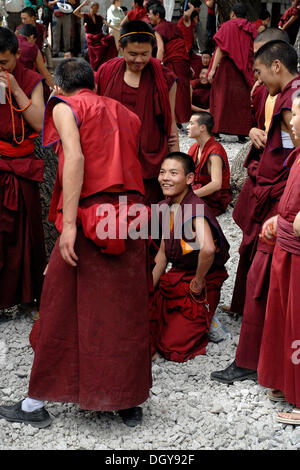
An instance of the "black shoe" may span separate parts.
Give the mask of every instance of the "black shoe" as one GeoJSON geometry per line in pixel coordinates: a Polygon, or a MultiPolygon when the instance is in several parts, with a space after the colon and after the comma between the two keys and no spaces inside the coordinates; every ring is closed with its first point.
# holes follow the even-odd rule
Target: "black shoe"
{"type": "Polygon", "coordinates": [[[211,379],[219,382],[227,384],[231,384],[237,381],[241,381],[249,379],[250,380],[257,380],[257,371],[251,369],[241,368],[237,366],[235,361],[226,368],[226,369],[218,371],[211,372],[211,379]]]}
{"type": "Polygon", "coordinates": [[[35,411],[31,412],[26,412],[21,409],[22,401],[14,405],[8,406],[0,406],[0,419],[2,418],[10,422],[16,422],[20,423],[29,424],[34,427],[39,428],[45,428],[51,424],[52,420],[47,410],[43,407],[35,411]]]}
{"type": "Polygon", "coordinates": [[[131,427],[135,427],[137,425],[141,424],[142,421],[143,411],[141,407],[135,407],[131,408],[122,410],[119,411],[119,414],[122,419],[124,424],[127,426],[131,427]]]}
{"type": "Polygon", "coordinates": [[[247,142],[247,141],[246,137],[242,135],[241,135],[236,136],[238,137],[238,143],[239,143],[243,144],[247,142]]]}

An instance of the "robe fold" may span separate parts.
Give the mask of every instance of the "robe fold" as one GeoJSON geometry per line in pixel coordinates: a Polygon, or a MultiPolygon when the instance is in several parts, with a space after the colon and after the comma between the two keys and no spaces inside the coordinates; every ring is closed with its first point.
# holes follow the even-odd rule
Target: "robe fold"
{"type": "MultiPolygon", "coordinates": [[[[39,303],[43,280],[43,273],[46,262],[42,221],[42,214],[38,184],[43,180],[44,163],[34,157],[34,139],[37,135],[24,119],[24,142],[18,146],[13,140],[13,127],[10,108],[8,103],[1,105],[0,146],[0,308],[8,308],[23,302],[31,303],[35,300],[39,303]]],[[[42,76],[24,67],[18,60],[13,74],[18,83],[29,99],[35,87],[42,80],[42,76]]],[[[15,126],[15,135],[20,142],[22,134],[21,113],[14,112],[15,126]]],[[[14,99],[14,106],[18,107],[14,99]]]]}
{"type": "Polygon", "coordinates": [[[162,19],[159,24],[154,27],[154,29],[161,37],[164,43],[164,51],[163,64],[167,67],[178,77],[175,108],[175,113],[177,122],[180,123],[188,122],[190,118],[191,114],[190,83],[190,60],[185,45],[182,33],[177,25],[171,22],[162,19]]]}
{"type": "Polygon", "coordinates": [[[210,84],[205,85],[201,84],[201,83],[200,79],[195,79],[190,82],[193,91],[192,92],[192,104],[200,108],[207,110],[210,108],[210,88],[211,88],[210,84]]]}
{"type": "MultiPolygon", "coordinates": [[[[147,240],[126,238],[124,251],[114,255],[104,254],[94,242],[84,236],[82,229],[78,226],[75,249],[79,259],[77,267],[71,267],[61,257],[58,240],[51,255],[45,279],[40,309],[40,319],[36,322],[30,338],[35,351],[34,361],[31,373],[28,395],[32,398],[49,401],[78,403],[81,409],[105,411],[130,408],[144,402],[148,397],[151,384],[151,365],[148,308],[148,284],[149,278],[147,240]]],[[[138,117],[116,101],[105,97],[100,97],[90,90],[83,89],[71,97],[60,96],[51,98],[47,105],[45,115],[43,139],[44,144],[55,143],[59,158],[57,185],[52,204],[52,214],[57,217],[62,206],[62,191],[63,149],[54,126],[51,110],[56,103],[63,100],[71,107],[78,126],[83,153],[85,157],[84,176],[79,206],[82,211],[104,204],[116,208],[120,196],[127,197],[129,204],[142,202],[143,186],[140,164],[138,160],[137,141],[140,124],[138,117]]]]}
{"type": "Polygon", "coordinates": [[[196,165],[194,185],[192,185],[193,191],[200,188],[211,182],[211,176],[209,175],[207,166],[210,156],[215,155],[219,156],[222,160],[223,166],[222,185],[221,189],[209,195],[202,197],[201,198],[209,207],[214,216],[217,216],[225,212],[232,199],[232,196],[230,188],[230,170],[226,152],[223,146],[212,137],[206,142],[201,153],[200,161],[197,165],[197,160],[199,148],[199,143],[192,144],[188,152],[192,157],[196,165]]]}
{"type": "Polygon", "coordinates": [[[261,385],[279,390],[284,394],[286,401],[300,408],[300,375],[299,371],[300,329],[299,313],[300,297],[299,285],[300,271],[300,238],[293,233],[293,221],[300,208],[300,169],[299,148],[291,156],[288,166],[292,165],[285,189],[278,207],[278,222],[277,237],[272,261],[269,291],[258,369],[258,380],[261,385]]]}
{"type": "Polygon", "coordinates": [[[168,152],[168,137],[170,134],[172,119],[169,97],[169,91],[174,83],[175,79],[174,75],[165,67],[163,67],[157,59],[151,58],[149,63],[142,72],[140,83],[138,88],[129,87],[124,81],[124,76],[126,63],[123,58],[116,58],[101,66],[96,75],[97,93],[114,99],[122,103],[131,111],[135,112],[142,122],[139,138],[139,157],[141,164],[146,194],[145,199],[147,204],[156,203],[160,201],[162,197],[161,190],[157,180],[162,160],[168,152]]]}
{"type": "MultiPolygon", "coordinates": [[[[179,362],[184,362],[200,354],[205,354],[208,341],[208,333],[212,318],[219,302],[222,284],[228,277],[225,264],[229,257],[229,246],[217,221],[203,201],[194,194],[190,189],[181,203],[182,213],[182,220],[177,219],[181,213],[177,212],[175,222],[170,232],[170,238],[164,238],[166,259],[172,264],[172,268],[161,276],[158,287],[155,292],[150,305],[150,324],[152,348],[152,355],[156,350],[169,360],[179,362]],[[202,214],[209,223],[215,243],[217,248],[214,261],[205,278],[206,288],[199,296],[190,295],[189,284],[195,275],[198,263],[199,249],[191,248],[184,235],[180,240],[175,233],[175,227],[179,224],[184,225],[191,222],[194,217],[201,216],[199,211],[200,205],[203,210],[202,214]]],[[[160,202],[160,207],[166,210],[169,206],[169,200],[160,202]]]]}
{"type": "MultiPolygon", "coordinates": [[[[257,34],[256,28],[245,19],[240,18],[236,18],[223,23],[215,35],[214,39],[216,46],[220,48],[224,55],[214,76],[211,88],[210,103],[210,111],[213,115],[215,121],[214,132],[237,135],[248,135],[252,125],[252,116],[251,109],[250,92],[255,80],[252,68],[254,55],[253,48],[253,41],[257,34]]],[[[210,64],[210,69],[213,63],[213,58],[210,64]]]]}
{"type": "MultiPolygon", "coordinates": [[[[234,219],[243,231],[243,240],[240,253],[243,257],[244,269],[243,273],[245,284],[245,302],[243,312],[243,319],[238,348],[236,354],[237,366],[252,369],[257,369],[261,341],[263,330],[270,275],[271,262],[274,246],[259,238],[262,226],[265,220],[277,214],[279,201],[283,193],[290,170],[284,164],[292,149],[282,148],[281,129],[282,114],[284,110],[290,110],[292,105],[292,98],[299,79],[298,76],[288,83],[284,89],[277,97],[271,123],[268,134],[267,143],[256,167],[255,174],[255,183],[251,190],[251,195],[245,202],[243,215],[243,207],[240,203],[238,212],[234,211],[234,219]],[[246,256],[248,251],[252,261],[247,265],[246,256]],[[254,338],[249,345],[249,338],[254,338]]],[[[242,273],[238,271],[238,276],[242,273]]]]}

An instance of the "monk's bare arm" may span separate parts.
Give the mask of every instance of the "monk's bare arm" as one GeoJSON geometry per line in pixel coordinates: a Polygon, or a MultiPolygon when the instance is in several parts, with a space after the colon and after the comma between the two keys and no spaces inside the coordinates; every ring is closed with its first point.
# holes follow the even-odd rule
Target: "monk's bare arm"
{"type": "Polygon", "coordinates": [[[191,284],[191,288],[194,293],[200,293],[205,285],[205,277],[211,266],[214,260],[215,252],[215,245],[213,239],[211,230],[208,221],[203,217],[198,217],[193,219],[193,227],[195,231],[198,242],[200,246],[200,250],[198,258],[198,263],[196,272],[191,284]]]}
{"type": "Polygon", "coordinates": [[[299,18],[299,14],[295,15],[294,15],[289,18],[289,20],[279,29],[285,30],[290,26],[299,18]]]}
{"type": "MultiPolygon", "coordinates": [[[[19,85],[15,78],[12,74],[8,74],[9,78],[9,84],[12,94],[15,98],[19,109],[23,109],[22,113],[24,118],[31,127],[37,132],[41,132],[43,124],[44,108],[45,108],[42,83],[38,83],[31,94],[31,98],[29,99],[19,85]]],[[[5,72],[0,72],[0,82],[1,80],[8,89],[8,80],[5,72]]]]}
{"type": "Polygon", "coordinates": [[[293,223],[293,229],[296,236],[300,237],[300,211],[299,211],[296,216],[293,223]]]}
{"type": "Polygon", "coordinates": [[[210,71],[208,75],[208,79],[210,83],[211,83],[216,72],[218,66],[221,61],[222,57],[223,59],[224,54],[220,48],[219,45],[214,53],[213,64],[210,71]]]}
{"type": "Polygon", "coordinates": [[[174,83],[169,91],[169,96],[171,111],[171,115],[172,119],[171,126],[170,136],[168,136],[168,144],[169,150],[170,152],[174,151],[178,151],[180,150],[179,146],[178,129],[176,123],[175,110],[176,92],[177,88],[177,84],[175,81],[174,83]]]}
{"type": "Polygon", "coordinates": [[[154,289],[156,287],[162,274],[163,274],[166,268],[167,264],[167,259],[165,255],[165,249],[164,240],[162,239],[161,241],[160,248],[155,258],[155,266],[152,272],[154,289]]]}
{"type": "Polygon", "coordinates": [[[84,2],[78,6],[74,11],[73,9],[73,14],[76,16],[80,18],[84,18],[84,14],[82,12],[81,14],[81,9],[90,2],[88,1],[90,0],[84,0],[84,2]]]}
{"type": "Polygon", "coordinates": [[[211,182],[204,186],[194,191],[195,194],[199,197],[207,196],[221,189],[222,185],[223,162],[221,158],[217,155],[211,155],[209,158],[208,167],[208,171],[211,177],[211,182]]]}
{"type": "Polygon", "coordinates": [[[64,157],[63,178],[63,230],[60,239],[59,245],[61,254],[64,260],[72,266],[76,266],[78,258],[74,251],[74,247],[77,231],[76,224],[78,205],[83,181],[84,169],[84,158],[81,147],[79,130],[72,111],[68,105],[64,103],[59,103],[54,107],[53,114],[54,123],[60,136],[63,148],[64,157]]]}
{"type": "Polygon", "coordinates": [[[52,89],[54,89],[54,81],[43,60],[42,54],[41,53],[39,49],[38,52],[36,60],[36,67],[39,73],[45,77],[47,85],[52,89]]]}
{"type": "Polygon", "coordinates": [[[157,44],[157,51],[156,58],[160,60],[161,62],[163,61],[164,53],[164,43],[162,38],[160,34],[156,32],[155,31],[155,35],[157,44]]]}

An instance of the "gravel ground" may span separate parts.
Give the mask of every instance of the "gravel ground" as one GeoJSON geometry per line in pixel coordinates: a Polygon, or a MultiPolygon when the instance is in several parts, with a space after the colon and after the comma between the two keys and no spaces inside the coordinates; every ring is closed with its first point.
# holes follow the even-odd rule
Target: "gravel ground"
{"type": "MultiPolygon", "coordinates": [[[[165,361],[162,357],[153,362],[153,386],[148,401],[143,405],[144,413],[143,425],[136,428],[126,428],[117,414],[111,413],[100,414],[78,410],[78,405],[54,403],[47,404],[47,408],[54,418],[52,425],[46,429],[42,430],[16,423],[11,424],[0,419],[0,449],[28,450],[32,449],[55,450],[204,450],[224,449],[237,450],[266,450],[300,449],[300,428],[275,422],[277,411],[290,410],[289,404],[273,404],[266,396],[266,391],[254,381],[244,381],[230,386],[218,383],[210,380],[210,373],[215,370],[222,369],[233,360],[239,336],[241,319],[230,316],[218,309],[217,314],[222,323],[230,331],[230,338],[218,343],[208,343],[207,354],[181,364],[165,361]]],[[[29,376],[33,355],[27,339],[32,326],[32,321],[16,311],[0,314],[0,404],[9,404],[26,396],[29,376]]],[[[232,207],[218,219],[231,246],[231,257],[227,264],[229,278],[223,286],[221,304],[229,304],[231,297],[238,257],[237,252],[242,235],[232,219],[232,207]]],[[[230,162],[242,146],[236,142],[234,137],[225,137],[222,143],[226,148],[230,162]]],[[[180,131],[181,150],[187,151],[192,142],[180,131]]]]}

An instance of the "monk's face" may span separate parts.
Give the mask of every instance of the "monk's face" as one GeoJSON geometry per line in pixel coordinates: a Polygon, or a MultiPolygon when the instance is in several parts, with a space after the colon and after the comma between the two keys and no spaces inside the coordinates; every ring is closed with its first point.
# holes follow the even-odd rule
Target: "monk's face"
{"type": "Polygon", "coordinates": [[[21,13],[21,20],[23,24],[35,24],[35,17],[31,17],[31,16],[27,14],[29,13],[21,13]]]}
{"type": "Polygon", "coordinates": [[[199,75],[199,77],[201,84],[205,85],[208,84],[208,79],[207,77],[208,69],[204,68],[206,69],[202,69],[199,75]]]}
{"type": "Polygon", "coordinates": [[[15,55],[8,50],[4,52],[0,52],[0,71],[6,71],[10,73],[12,73],[15,68],[17,59],[18,59],[20,55],[20,51],[18,51],[16,55],[15,55]]]}
{"type": "Polygon", "coordinates": [[[134,73],[138,73],[142,71],[149,62],[152,55],[152,46],[150,43],[146,43],[128,42],[126,46],[124,47],[123,52],[123,56],[126,63],[126,68],[130,71],[134,73]]]}
{"type": "Polygon", "coordinates": [[[261,62],[259,58],[254,61],[254,70],[256,78],[267,87],[268,91],[271,96],[275,96],[277,94],[281,91],[280,86],[280,82],[278,72],[279,74],[280,65],[279,61],[275,60],[270,67],[261,62]]]}
{"type": "Polygon", "coordinates": [[[151,25],[155,26],[160,22],[160,18],[158,12],[155,16],[152,9],[148,13],[148,17],[150,21],[151,25]]]}
{"type": "Polygon", "coordinates": [[[170,158],[165,160],[162,164],[159,175],[158,180],[162,190],[164,196],[173,200],[178,200],[186,193],[188,189],[188,185],[193,183],[194,178],[194,174],[190,173],[186,176],[183,166],[181,162],[174,159],[170,158]]]}
{"type": "Polygon", "coordinates": [[[299,139],[300,137],[300,98],[298,97],[293,100],[292,109],[292,118],[290,123],[292,127],[292,131],[296,139],[299,139]]]}
{"type": "Polygon", "coordinates": [[[203,54],[202,57],[202,63],[204,67],[208,67],[210,63],[211,57],[209,54],[203,54]]]}
{"type": "Polygon", "coordinates": [[[189,122],[187,127],[188,133],[188,137],[196,139],[200,137],[202,128],[198,121],[198,116],[196,115],[192,115],[189,122]]]}
{"type": "Polygon", "coordinates": [[[94,15],[98,12],[99,8],[99,4],[97,3],[92,3],[90,7],[90,12],[93,16],[94,15]]]}

